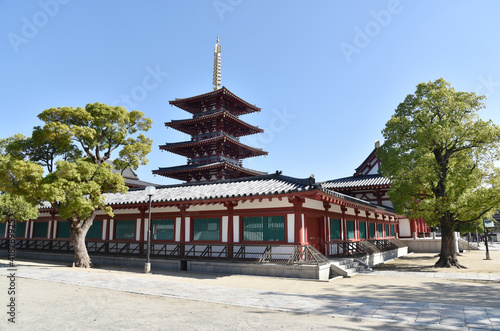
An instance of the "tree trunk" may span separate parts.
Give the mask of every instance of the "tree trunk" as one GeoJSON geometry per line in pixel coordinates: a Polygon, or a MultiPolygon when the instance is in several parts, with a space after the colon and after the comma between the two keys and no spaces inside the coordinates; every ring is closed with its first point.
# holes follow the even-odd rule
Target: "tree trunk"
{"type": "Polygon", "coordinates": [[[457,255],[456,246],[453,229],[453,224],[449,218],[449,215],[447,215],[442,217],[441,224],[441,249],[440,256],[439,260],[435,263],[434,267],[445,267],[449,268],[453,266],[460,268],[466,268],[458,262],[457,255]]]}
{"type": "Polygon", "coordinates": [[[88,268],[92,267],[92,263],[86,247],[85,240],[87,233],[89,229],[92,224],[95,217],[95,212],[93,215],[86,219],[82,221],[75,217],[68,220],[70,227],[70,234],[74,250],[74,267],[88,268]]]}

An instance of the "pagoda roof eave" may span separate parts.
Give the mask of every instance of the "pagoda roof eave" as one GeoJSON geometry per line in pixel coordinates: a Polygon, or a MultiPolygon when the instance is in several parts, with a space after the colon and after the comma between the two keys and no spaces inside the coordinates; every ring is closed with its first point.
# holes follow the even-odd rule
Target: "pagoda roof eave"
{"type": "Polygon", "coordinates": [[[222,95],[226,98],[234,102],[238,103],[246,109],[245,113],[260,112],[261,110],[259,107],[255,106],[240,98],[223,86],[223,87],[217,90],[191,97],[185,98],[177,98],[174,100],[169,101],[169,103],[191,113],[200,113],[195,109],[194,109],[187,104],[192,103],[200,102],[204,100],[218,97],[222,95]]]}
{"type": "Polygon", "coordinates": [[[241,173],[242,175],[238,177],[257,176],[265,175],[268,173],[246,168],[236,166],[232,164],[225,162],[218,162],[202,165],[188,165],[160,168],[153,171],[153,174],[177,179],[182,180],[186,180],[187,174],[192,173],[197,173],[201,171],[205,171],[216,170],[221,168],[228,169],[228,168],[241,173]]]}
{"type": "Polygon", "coordinates": [[[168,151],[180,155],[189,157],[190,153],[189,149],[199,146],[203,146],[219,142],[219,140],[226,140],[225,143],[234,145],[244,149],[252,154],[247,157],[268,155],[268,152],[261,149],[255,148],[242,143],[232,138],[225,135],[221,135],[216,137],[197,141],[186,141],[161,145],[160,149],[168,151]]]}
{"type": "Polygon", "coordinates": [[[248,133],[239,135],[237,137],[249,135],[257,133],[263,133],[264,130],[256,126],[251,125],[228,112],[228,111],[223,110],[212,114],[195,118],[180,120],[173,120],[164,124],[166,126],[191,135],[195,134],[194,130],[191,130],[188,125],[193,125],[199,123],[206,122],[207,120],[211,120],[216,119],[221,117],[240,125],[248,131],[248,133]]]}

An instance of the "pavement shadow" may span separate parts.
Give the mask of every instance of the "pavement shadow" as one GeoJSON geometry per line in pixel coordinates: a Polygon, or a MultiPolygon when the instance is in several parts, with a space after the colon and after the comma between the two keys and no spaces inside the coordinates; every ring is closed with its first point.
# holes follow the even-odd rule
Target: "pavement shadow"
{"type": "MultiPolygon", "coordinates": [[[[348,331],[353,330],[400,331],[404,329],[411,328],[411,330],[443,330],[443,327],[433,327],[429,325],[410,325],[403,322],[399,323],[395,321],[391,321],[379,319],[352,317],[347,316],[337,317],[339,316],[331,317],[326,323],[323,319],[321,325],[317,325],[316,321],[310,316],[304,316],[306,313],[294,312],[286,312],[288,314],[307,319],[311,321],[307,330],[313,330],[317,329],[324,330],[339,330],[348,331]]],[[[235,325],[237,330],[269,330],[268,320],[272,318],[276,313],[276,311],[270,310],[256,310],[248,309],[246,312],[256,317],[252,320],[235,319],[236,324],[235,325]]],[[[283,328],[290,327],[288,324],[281,327],[283,328]]],[[[298,325],[292,328],[294,329],[298,329],[298,325]]]]}
{"type": "MultiPolygon", "coordinates": [[[[84,271],[90,269],[80,268],[73,268],[71,263],[58,261],[21,258],[16,258],[15,263],[15,267],[26,267],[35,266],[41,269],[66,268],[78,271],[84,271]]],[[[155,269],[153,268],[150,273],[152,275],[160,275],[184,278],[204,280],[209,279],[218,279],[231,276],[227,274],[219,274],[201,273],[177,270],[155,269]]],[[[89,270],[94,270],[97,272],[119,272],[132,275],[144,274],[144,269],[125,266],[118,266],[97,264],[89,270]]],[[[10,267],[9,261],[0,259],[0,267],[4,267],[6,268],[10,267]]]]}
{"type": "MultiPolygon", "coordinates": [[[[500,290],[500,285],[496,283],[488,284],[457,281],[446,283],[435,281],[426,281],[420,282],[414,286],[410,283],[398,284],[396,277],[393,283],[389,284],[378,284],[375,278],[370,284],[355,282],[351,283],[345,282],[336,284],[331,282],[326,286],[322,288],[322,294],[320,295],[289,293],[278,293],[285,296],[290,295],[306,298],[333,299],[344,298],[348,300],[365,299],[385,301],[408,302],[428,302],[451,305],[488,307],[500,309],[500,301],[497,294],[500,290]],[[349,291],[349,295],[339,294],[339,287],[342,287],[344,293],[349,291]]],[[[269,290],[269,294],[274,293],[269,290]]]]}

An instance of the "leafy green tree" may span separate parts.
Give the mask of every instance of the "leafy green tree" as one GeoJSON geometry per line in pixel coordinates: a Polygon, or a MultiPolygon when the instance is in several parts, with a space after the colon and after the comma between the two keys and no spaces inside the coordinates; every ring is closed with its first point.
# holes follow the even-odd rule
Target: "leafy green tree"
{"type": "Polygon", "coordinates": [[[396,211],[411,218],[423,217],[429,226],[440,226],[442,237],[440,257],[434,266],[439,267],[461,266],[458,261],[454,243],[453,231],[462,223],[473,223],[493,213],[500,205],[500,169],[494,165],[500,154],[500,127],[489,121],[480,120],[477,112],[484,107],[482,101],[485,97],[472,93],[455,91],[443,78],[432,82],[418,84],[414,94],[408,95],[398,107],[382,132],[386,141],[377,152],[381,162],[381,174],[391,179],[392,185],[389,195],[396,211]]]}
{"type": "Polygon", "coordinates": [[[99,209],[104,211],[113,218],[112,208],[106,205],[104,192],[119,192],[124,193],[129,189],[125,186],[123,177],[119,174],[111,172],[111,166],[105,163],[98,165],[94,163],[87,157],[73,162],[59,160],[56,164],[56,170],[42,179],[38,195],[50,203],[60,218],[68,220],[70,227],[70,237],[73,245],[75,256],[75,266],[82,267],[91,267],[91,261],[86,248],[85,239],[99,209]]]}
{"type": "Polygon", "coordinates": [[[118,157],[114,163],[116,169],[120,170],[124,167],[130,167],[135,170],[148,162],[146,155],[152,150],[152,140],[137,132],[148,131],[152,125],[152,121],[139,111],[128,111],[123,107],[116,107],[98,103],[92,103],[83,108],[63,107],[47,109],[37,116],[45,123],[43,127],[35,127],[33,136],[20,143],[33,148],[25,154],[19,152],[19,147],[11,143],[9,148],[17,152],[18,162],[46,166],[48,174],[32,182],[37,184],[37,190],[24,191],[11,187],[11,192],[24,196],[31,200],[43,201],[50,204],[60,217],[67,220],[70,225],[70,235],[75,253],[75,267],[90,267],[92,263],[85,245],[85,237],[99,209],[104,211],[113,218],[112,208],[106,205],[104,193],[126,192],[128,188],[125,186],[123,177],[111,170],[111,166],[104,161],[111,159],[113,153],[117,153],[118,157]],[[52,151],[51,157],[43,156],[42,150],[52,151]],[[21,158],[29,159],[33,162],[27,162],[21,158]]]}
{"type": "Polygon", "coordinates": [[[48,172],[54,172],[54,162],[59,158],[70,161],[75,160],[82,156],[82,152],[72,142],[70,132],[58,132],[54,129],[46,129],[36,125],[33,130],[31,138],[25,137],[21,135],[17,135],[6,147],[6,152],[14,157],[22,159],[28,159],[45,167],[48,172]]]}
{"type": "Polygon", "coordinates": [[[30,192],[36,189],[36,184],[41,177],[43,171],[40,166],[11,157],[8,153],[7,148],[9,144],[23,138],[23,136],[19,135],[18,136],[0,140],[0,222],[4,223],[18,221],[20,222],[38,218],[38,212],[37,201],[32,199],[27,201],[23,195],[15,195],[8,193],[14,189],[23,192],[30,192]]]}
{"type": "Polygon", "coordinates": [[[23,196],[16,195],[12,195],[7,193],[0,193],[0,222],[5,223],[14,222],[16,221],[21,222],[30,220],[38,218],[38,208],[36,204],[27,202],[23,196]]]}

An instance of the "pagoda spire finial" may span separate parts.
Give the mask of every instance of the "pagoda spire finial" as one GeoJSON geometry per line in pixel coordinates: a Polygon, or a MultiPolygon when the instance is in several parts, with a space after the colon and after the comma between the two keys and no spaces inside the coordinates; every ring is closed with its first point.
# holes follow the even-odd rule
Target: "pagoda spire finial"
{"type": "Polygon", "coordinates": [[[214,54],[214,58],[213,79],[213,88],[214,90],[218,90],[221,86],[221,47],[219,43],[219,36],[217,36],[217,44],[215,45],[214,54]]]}

